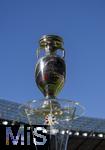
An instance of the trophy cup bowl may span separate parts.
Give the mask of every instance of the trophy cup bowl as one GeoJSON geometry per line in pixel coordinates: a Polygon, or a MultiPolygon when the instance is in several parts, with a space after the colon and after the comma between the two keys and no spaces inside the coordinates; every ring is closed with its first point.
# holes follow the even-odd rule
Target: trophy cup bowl
{"type": "Polygon", "coordinates": [[[42,58],[38,62],[36,66],[35,78],[37,85],[46,98],[55,98],[61,90],[63,88],[64,84],[66,71],[65,66],[64,60],[62,58],[55,56],[46,56],[42,58]]]}

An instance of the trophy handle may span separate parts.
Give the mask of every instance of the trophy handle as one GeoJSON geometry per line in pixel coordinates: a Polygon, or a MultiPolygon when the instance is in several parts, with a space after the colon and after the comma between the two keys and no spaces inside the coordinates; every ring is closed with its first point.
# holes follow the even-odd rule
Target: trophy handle
{"type": "MultiPolygon", "coordinates": [[[[59,47],[61,48],[57,50],[63,51],[62,52],[62,57],[60,57],[64,59],[65,57],[65,49],[61,47],[59,47]]],[[[39,54],[41,50],[45,50],[41,48],[37,48],[36,52],[37,58],[39,58],[39,54]]]]}
{"type": "Polygon", "coordinates": [[[65,49],[61,47],[59,50],[61,50],[63,52],[62,55],[63,60],[65,57],[65,49]]]}
{"type": "Polygon", "coordinates": [[[37,58],[39,58],[39,54],[42,49],[43,48],[37,48],[36,53],[37,58]]]}

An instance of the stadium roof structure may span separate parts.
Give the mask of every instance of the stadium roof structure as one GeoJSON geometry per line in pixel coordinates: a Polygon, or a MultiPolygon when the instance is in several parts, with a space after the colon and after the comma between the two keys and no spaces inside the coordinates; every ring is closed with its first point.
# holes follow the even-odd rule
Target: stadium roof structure
{"type": "MultiPolygon", "coordinates": [[[[101,119],[86,117],[82,117],[73,121],[72,126],[70,130],[69,135],[68,150],[105,150],[105,119],[101,119]]],[[[21,115],[18,108],[22,105],[21,104],[11,101],[3,100],[5,99],[0,99],[0,124],[5,124],[5,120],[6,121],[8,122],[6,123],[13,124],[15,120],[21,124],[28,124],[28,122],[27,117],[21,115]]]]}

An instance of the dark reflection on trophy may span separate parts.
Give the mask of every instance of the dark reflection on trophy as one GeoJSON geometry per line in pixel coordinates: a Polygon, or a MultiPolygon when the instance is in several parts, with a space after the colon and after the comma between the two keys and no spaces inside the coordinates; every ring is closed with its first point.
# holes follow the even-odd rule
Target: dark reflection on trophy
{"type": "Polygon", "coordinates": [[[65,52],[63,46],[63,39],[61,37],[53,35],[44,35],[40,40],[39,45],[40,43],[40,47],[37,51],[37,54],[39,58],[39,54],[43,49],[45,52],[45,56],[41,57],[37,63],[35,73],[35,78],[37,85],[46,98],[55,98],[57,95],[61,90],[64,85],[65,78],[66,74],[66,67],[64,59],[65,55],[65,52]],[[62,53],[62,55],[61,55],[59,51],[63,52],[62,53]]]}

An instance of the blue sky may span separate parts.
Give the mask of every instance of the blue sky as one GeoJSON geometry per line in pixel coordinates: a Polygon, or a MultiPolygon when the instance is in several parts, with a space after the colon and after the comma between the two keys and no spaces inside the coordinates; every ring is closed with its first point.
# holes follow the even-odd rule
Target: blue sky
{"type": "Polygon", "coordinates": [[[58,97],[63,98],[75,100],[79,102],[86,107],[86,111],[85,115],[87,116],[105,118],[105,1],[103,0],[52,0],[54,1],[47,0],[43,1],[39,0],[1,0],[0,3],[0,98],[2,98],[22,103],[28,100],[33,99],[38,99],[43,98],[43,96],[38,89],[35,83],[34,78],[34,66],[37,61],[35,52],[38,46],[38,41],[42,35],[47,34],[56,34],[62,36],[64,39],[64,46],[66,50],[67,75],[66,82],[64,88],[58,97]]]}

